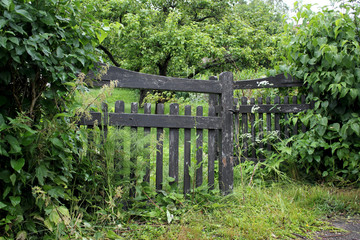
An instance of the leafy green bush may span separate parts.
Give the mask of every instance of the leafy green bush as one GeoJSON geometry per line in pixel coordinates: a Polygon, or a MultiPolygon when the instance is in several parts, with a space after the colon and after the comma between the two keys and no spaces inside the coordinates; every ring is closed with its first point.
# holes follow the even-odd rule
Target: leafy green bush
{"type": "MultiPolygon", "coordinates": [[[[356,182],[360,180],[360,137],[360,72],[359,19],[360,7],[350,0],[349,4],[343,4],[340,11],[323,8],[321,12],[315,13],[310,10],[310,5],[301,8],[295,18],[298,25],[287,25],[287,35],[283,38],[283,44],[288,65],[280,66],[280,69],[286,71],[297,78],[304,80],[305,85],[304,92],[308,94],[308,100],[315,100],[315,108],[300,116],[301,121],[308,126],[308,131],[293,138],[292,148],[285,153],[290,161],[294,161],[302,169],[306,169],[306,173],[317,179],[323,179],[344,182],[356,182]]],[[[296,122],[297,118],[292,119],[296,122]]]]}
{"type": "Polygon", "coordinates": [[[5,237],[23,239],[27,237],[32,238],[35,233],[37,238],[47,234],[42,229],[65,229],[69,222],[69,201],[73,200],[70,186],[76,172],[76,166],[80,153],[78,133],[69,119],[71,115],[68,107],[73,95],[78,73],[87,71],[97,60],[95,48],[98,43],[96,26],[92,26],[91,15],[86,14],[86,8],[92,8],[82,4],[80,0],[71,1],[61,0],[44,0],[34,1],[0,0],[0,9],[3,13],[0,17],[0,157],[0,235],[5,237]],[[68,114],[60,113],[68,110],[68,114]]]}

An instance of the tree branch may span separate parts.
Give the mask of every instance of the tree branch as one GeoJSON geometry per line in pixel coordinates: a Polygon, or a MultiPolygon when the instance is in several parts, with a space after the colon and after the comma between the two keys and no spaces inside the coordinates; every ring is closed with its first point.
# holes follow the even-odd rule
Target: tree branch
{"type": "Polygon", "coordinates": [[[102,45],[98,45],[100,46],[97,46],[97,48],[102,50],[106,55],[107,53],[107,55],[115,66],[118,67],[120,67],[120,64],[115,60],[113,56],[107,48],[102,45]]]}

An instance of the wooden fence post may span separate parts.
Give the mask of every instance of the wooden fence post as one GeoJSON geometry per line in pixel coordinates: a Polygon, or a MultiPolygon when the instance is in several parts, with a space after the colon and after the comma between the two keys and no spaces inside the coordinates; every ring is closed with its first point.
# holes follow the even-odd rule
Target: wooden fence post
{"type": "Polygon", "coordinates": [[[224,196],[232,192],[233,188],[233,167],[234,163],[233,152],[233,74],[230,72],[225,72],[221,73],[219,78],[222,86],[221,102],[222,110],[222,115],[221,113],[222,121],[222,133],[221,156],[220,162],[221,167],[219,170],[219,186],[221,191],[224,196]]]}

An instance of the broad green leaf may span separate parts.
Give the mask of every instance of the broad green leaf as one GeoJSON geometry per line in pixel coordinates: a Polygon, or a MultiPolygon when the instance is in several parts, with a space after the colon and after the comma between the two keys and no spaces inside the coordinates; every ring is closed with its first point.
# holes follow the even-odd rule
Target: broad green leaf
{"type": "Polygon", "coordinates": [[[51,138],[50,141],[56,146],[60,148],[63,148],[64,146],[62,142],[63,141],[61,141],[57,138],[51,138]]]}
{"type": "Polygon", "coordinates": [[[351,127],[354,132],[359,136],[360,136],[360,127],[358,123],[355,123],[351,124],[351,127]]]}
{"type": "Polygon", "coordinates": [[[18,205],[18,203],[19,205],[21,201],[21,197],[19,196],[13,197],[15,196],[10,196],[9,198],[11,202],[11,203],[14,207],[18,205]]]}
{"type": "Polygon", "coordinates": [[[62,48],[59,46],[58,48],[57,46],[56,53],[58,58],[63,58],[64,56],[62,48]]]}
{"type": "Polygon", "coordinates": [[[25,231],[22,231],[18,232],[16,236],[16,240],[26,240],[27,238],[27,232],[25,231]]]}
{"type": "Polygon", "coordinates": [[[10,178],[12,184],[14,187],[16,180],[16,174],[15,173],[11,175],[10,178]]]}
{"type": "Polygon", "coordinates": [[[15,9],[15,12],[20,15],[27,19],[29,22],[33,21],[33,20],[29,12],[23,9],[15,9]]]}
{"type": "Polygon", "coordinates": [[[8,186],[3,193],[2,197],[4,198],[10,193],[11,189],[11,188],[12,187],[8,186]]]}
{"type": "Polygon", "coordinates": [[[11,3],[12,5],[12,0],[1,0],[1,5],[9,11],[10,9],[11,3]]]}
{"type": "Polygon", "coordinates": [[[12,42],[17,45],[19,45],[19,39],[15,37],[10,37],[8,40],[12,42]]]}
{"type": "Polygon", "coordinates": [[[2,202],[0,202],[0,209],[1,209],[7,206],[7,205],[2,202]]]}
{"type": "Polygon", "coordinates": [[[53,225],[50,221],[48,217],[44,222],[44,225],[51,231],[53,231],[53,225]]]}
{"type": "Polygon", "coordinates": [[[56,225],[60,223],[61,221],[61,219],[56,209],[54,208],[50,214],[49,219],[49,220],[55,224],[56,225]]]}
{"type": "Polygon", "coordinates": [[[335,124],[331,124],[329,128],[334,131],[338,132],[340,129],[340,124],[338,123],[333,123],[335,124]]]}
{"type": "Polygon", "coordinates": [[[25,164],[25,159],[23,158],[21,158],[16,160],[12,159],[10,162],[11,166],[14,170],[18,172],[22,169],[25,164]]]}
{"type": "Polygon", "coordinates": [[[0,19],[0,29],[2,29],[5,25],[7,22],[8,21],[4,19],[0,19]]]}
{"type": "Polygon", "coordinates": [[[36,176],[41,186],[42,185],[44,184],[44,178],[47,177],[48,173],[48,170],[44,164],[41,164],[40,166],[36,168],[36,176]]]}
{"type": "Polygon", "coordinates": [[[11,152],[13,153],[17,153],[21,152],[21,148],[17,139],[11,135],[7,135],[5,138],[8,142],[10,145],[12,149],[11,152]]]}
{"type": "Polygon", "coordinates": [[[6,37],[2,36],[0,36],[0,45],[1,47],[6,48],[6,43],[8,39],[6,37]]]}

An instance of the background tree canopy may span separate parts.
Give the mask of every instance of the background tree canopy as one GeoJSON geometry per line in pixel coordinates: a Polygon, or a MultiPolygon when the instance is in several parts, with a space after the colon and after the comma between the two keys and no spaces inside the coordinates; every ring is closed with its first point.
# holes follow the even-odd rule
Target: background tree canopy
{"type": "Polygon", "coordinates": [[[96,0],[86,0],[97,6],[93,13],[99,20],[110,23],[111,31],[103,43],[110,51],[121,67],[131,70],[154,74],[185,77],[190,78],[199,73],[210,72],[215,74],[227,70],[257,68],[262,67],[269,68],[273,66],[277,39],[282,30],[282,16],[287,10],[282,1],[267,1],[255,0],[248,2],[243,1],[195,0],[184,1],[174,0],[140,0],[136,1],[126,0],[121,1],[115,0],[104,1],[96,0]]]}

